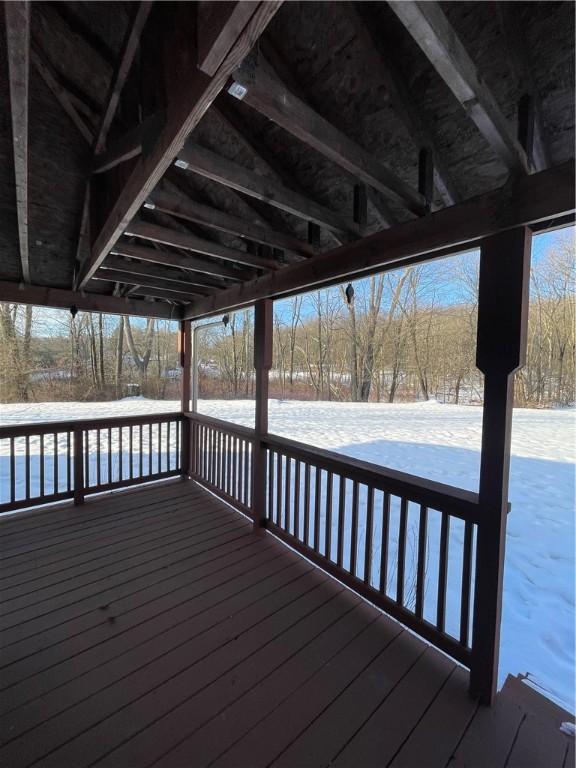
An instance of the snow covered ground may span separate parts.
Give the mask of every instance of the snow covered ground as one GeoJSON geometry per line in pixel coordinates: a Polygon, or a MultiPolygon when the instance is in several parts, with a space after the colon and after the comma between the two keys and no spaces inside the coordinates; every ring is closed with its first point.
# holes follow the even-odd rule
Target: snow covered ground
{"type": "MultiPolygon", "coordinates": [[[[522,673],[567,708],[574,712],[575,591],[574,576],[576,417],[575,410],[515,410],[513,425],[510,500],[512,504],[508,529],[500,677],[502,683],[507,673],[522,673]]],[[[475,491],[478,487],[481,413],[480,407],[443,405],[434,402],[411,404],[362,404],[270,401],[270,432],[379,464],[475,491]]],[[[179,409],[179,403],[136,398],[112,403],[67,403],[0,405],[0,425],[28,422],[117,415],[166,412],[179,409]]],[[[253,427],[254,403],[248,401],[200,401],[202,413],[253,427]]],[[[0,461],[6,451],[0,448],[0,461]]]]}

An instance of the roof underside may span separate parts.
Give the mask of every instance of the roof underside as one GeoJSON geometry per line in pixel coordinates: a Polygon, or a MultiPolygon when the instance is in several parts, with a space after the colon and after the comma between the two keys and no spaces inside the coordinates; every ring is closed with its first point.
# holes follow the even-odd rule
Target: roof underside
{"type": "Polygon", "coordinates": [[[199,80],[221,76],[220,94],[207,100],[184,145],[172,144],[153,184],[120,227],[110,227],[112,207],[155,154],[174,118],[177,74],[187,80],[186,50],[173,68],[160,66],[184,40],[198,40],[198,61],[219,18],[217,4],[33,2],[23,35],[28,44],[28,84],[18,81],[13,50],[23,26],[8,10],[0,15],[0,281],[132,298],[164,307],[187,305],[378,231],[503,187],[508,178],[560,165],[572,158],[574,143],[574,5],[570,2],[347,3],[293,2],[283,4],[257,29],[264,32],[246,59],[197,69],[199,80]],[[23,141],[27,141],[27,175],[17,157],[23,141]],[[434,159],[434,185],[427,184],[425,171],[429,157],[434,159]],[[519,105],[526,94],[529,118],[519,120],[519,105]],[[518,124],[535,138],[518,141],[518,124]],[[23,247],[22,221],[28,234],[27,253],[23,247]],[[441,47],[448,39],[451,56],[441,47]]]}

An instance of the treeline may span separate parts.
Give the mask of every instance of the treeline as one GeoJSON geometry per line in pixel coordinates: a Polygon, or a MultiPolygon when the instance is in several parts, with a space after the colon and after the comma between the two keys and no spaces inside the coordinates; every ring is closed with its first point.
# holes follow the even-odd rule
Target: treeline
{"type": "Polygon", "coordinates": [[[88,401],[110,400],[141,394],[147,397],[175,399],[179,397],[179,374],[177,350],[176,324],[151,318],[146,320],[80,312],[74,317],[67,311],[53,311],[6,303],[0,305],[0,398],[1,402],[88,401]]]}
{"type": "MultiPolygon", "coordinates": [[[[273,398],[392,402],[433,398],[452,403],[482,403],[483,380],[475,365],[477,310],[478,255],[470,255],[375,276],[355,283],[352,300],[344,285],[275,303],[273,362],[269,391],[273,398]]],[[[527,364],[517,377],[516,402],[522,406],[540,407],[571,404],[576,401],[574,252],[571,239],[566,237],[555,249],[536,261],[532,271],[527,356],[527,364]]],[[[253,395],[253,370],[250,350],[253,318],[251,310],[235,314],[230,327],[201,335],[200,394],[204,397],[248,397],[253,395]]]]}
{"type": "MultiPolygon", "coordinates": [[[[354,283],[354,295],[343,285],[274,303],[273,366],[270,376],[270,397],[365,402],[395,402],[435,398],[450,403],[481,403],[483,380],[475,366],[478,266],[478,254],[467,255],[378,275],[354,283]]],[[[178,399],[180,386],[177,347],[176,322],[115,317],[107,315],[36,309],[14,304],[0,304],[0,400],[7,402],[66,400],[107,400],[141,394],[149,398],[178,399]]],[[[555,248],[536,260],[532,271],[527,358],[527,364],[517,377],[516,395],[517,405],[536,407],[573,404],[576,400],[576,367],[574,253],[573,241],[567,235],[555,248]]],[[[232,313],[228,324],[199,331],[199,395],[206,398],[250,398],[254,396],[253,344],[253,310],[232,313]]]]}

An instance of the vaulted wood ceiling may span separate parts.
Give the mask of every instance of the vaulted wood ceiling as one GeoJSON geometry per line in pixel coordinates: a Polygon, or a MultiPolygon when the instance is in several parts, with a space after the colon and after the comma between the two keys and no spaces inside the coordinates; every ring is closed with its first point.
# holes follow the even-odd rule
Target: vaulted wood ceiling
{"type": "Polygon", "coordinates": [[[53,299],[65,305],[69,290],[100,296],[123,299],[128,308],[169,316],[186,305],[218,306],[220,295],[240,295],[243,286],[265,279],[279,282],[284,270],[320,259],[338,245],[362,242],[367,235],[421,218],[572,159],[574,142],[574,5],[569,2],[400,2],[267,2],[185,3],[5,2],[0,27],[0,281],[51,290],[53,299]]]}

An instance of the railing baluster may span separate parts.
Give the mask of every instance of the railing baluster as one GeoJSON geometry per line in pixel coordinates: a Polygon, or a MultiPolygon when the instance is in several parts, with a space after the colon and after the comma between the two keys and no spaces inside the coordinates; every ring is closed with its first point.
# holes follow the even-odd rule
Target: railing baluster
{"type": "Polygon", "coordinates": [[[244,495],[243,481],[244,475],[244,439],[241,439],[239,444],[238,467],[238,498],[242,504],[244,495]]]}
{"type": "Polygon", "coordinates": [[[422,618],[424,598],[426,567],[425,569],[427,534],[428,510],[424,505],[420,505],[419,527],[418,548],[417,574],[415,608],[415,612],[418,618],[422,618]]]}
{"type": "Polygon", "coordinates": [[[467,521],[465,524],[464,534],[462,576],[461,607],[460,620],[460,641],[462,645],[467,646],[468,644],[471,582],[472,572],[471,566],[472,554],[473,523],[467,521]]]}
{"type": "Polygon", "coordinates": [[[66,435],[66,488],[68,493],[72,492],[71,491],[71,434],[69,430],[67,430],[66,435]]]}
{"type": "Polygon", "coordinates": [[[153,464],[152,460],[153,446],[153,440],[152,425],[153,424],[149,423],[148,427],[148,476],[152,475],[152,468],[153,464]]]}
{"type": "Polygon", "coordinates": [[[307,546],[309,543],[310,511],[310,465],[305,462],[304,487],[304,507],[303,511],[304,515],[304,536],[303,541],[307,546]]]}
{"type": "Polygon", "coordinates": [[[157,441],[158,463],[158,473],[162,473],[162,453],[163,455],[162,448],[162,422],[157,422],[157,435],[158,439],[157,441]]]}
{"type": "Polygon", "coordinates": [[[172,468],[172,461],[170,444],[171,438],[171,423],[169,419],[166,423],[167,429],[167,436],[166,441],[167,449],[166,447],[167,463],[167,469],[169,472],[172,468]]]}
{"type": "Polygon", "coordinates": [[[97,463],[96,467],[97,473],[97,478],[96,482],[97,486],[101,486],[101,453],[100,442],[101,430],[97,428],[96,432],[97,448],[97,463]]]}
{"type": "Polygon", "coordinates": [[[326,491],[326,513],[325,517],[326,521],[325,548],[325,555],[330,561],[331,557],[332,531],[332,508],[333,486],[333,472],[327,472],[326,491]]]}
{"type": "Polygon", "coordinates": [[[406,498],[402,498],[401,502],[398,546],[397,581],[396,602],[402,607],[404,603],[404,591],[405,569],[406,542],[407,528],[407,516],[408,502],[406,498]]]}
{"type": "Polygon", "coordinates": [[[139,477],[141,478],[143,474],[143,426],[141,423],[139,426],[139,477]]]}
{"type": "Polygon", "coordinates": [[[228,495],[234,498],[234,494],[232,492],[232,462],[234,455],[234,451],[233,447],[234,443],[234,435],[229,435],[228,440],[228,444],[226,468],[226,488],[228,495]]]}
{"type": "Polygon", "coordinates": [[[129,460],[130,464],[129,473],[129,479],[133,479],[133,425],[129,425],[129,460]]]}
{"type": "Polygon", "coordinates": [[[337,565],[341,568],[343,563],[344,541],[344,521],[345,513],[346,491],[346,479],[343,475],[339,475],[339,495],[338,518],[338,530],[337,553],[337,565]]]}
{"type": "Polygon", "coordinates": [[[57,494],[59,490],[59,479],[58,456],[58,442],[57,433],[54,433],[53,438],[53,493],[57,494]]]}
{"type": "Polygon", "coordinates": [[[374,497],[374,488],[370,485],[367,489],[367,500],[365,540],[364,573],[364,583],[370,584],[372,568],[373,544],[373,519],[374,497]]]}
{"type": "Polygon", "coordinates": [[[107,431],[108,465],[108,483],[112,483],[113,478],[112,463],[112,428],[109,427],[107,431]]]}
{"type": "Polygon", "coordinates": [[[40,434],[40,439],[40,497],[44,496],[45,492],[45,481],[44,452],[44,434],[40,434]]]}
{"type": "MultiPolygon", "coordinates": [[[[26,434],[25,441],[25,496],[26,500],[30,499],[30,436],[26,434]]],[[[70,451],[70,438],[68,441],[68,451],[70,451]]],[[[70,491],[70,479],[68,476],[68,486],[70,491]]],[[[68,432],[68,437],[70,434],[68,432]]]]}
{"type": "Polygon", "coordinates": [[[118,432],[118,444],[119,466],[119,481],[121,482],[123,479],[123,427],[119,425],[118,432]]]}
{"type": "Polygon", "coordinates": [[[357,481],[353,481],[352,512],[351,532],[350,559],[350,573],[354,576],[356,576],[358,533],[358,516],[359,494],[359,485],[357,481]]]}
{"type": "Polygon", "coordinates": [[[238,438],[235,436],[233,436],[232,443],[232,474],[231,478],[232,496],[235,500],[239,498],[237,486],[237,475],[238,453],[238,438]]]}
{"type": "Polygon", "coordinates": [[[314,516],[314,536],[313,540],[314,544],[314,550],[319,552],[320,536],[320,515],[321,493],[321,489],[322,471],[316,466],[315,473],[315,493],[314,516]]]}
{"type": "Polygon", "coordinates": [[[277,481],[276,502],[276,523],[282,528],[282,500],[283,496],[282,492],[283,488],[283,455],[279,452],[277,455],[277,472],[276,477],[277,481]]]}
{"type": "Polygon", "coordinates": [[[10,437],[10,442],[10,499],[13,504],[15,501],[16,474],[15,461],[15,441],[14,437],[10,437]]]}
{"type": "Polygon", "coordinates": [[[300,525],[300,461],[295,457],[294,487],[293,521],[294,534],[297,539],[299,537],[300,525]]]}
{"type": "Polygon", "coordinates": [[[83,458],[84,456],[83,443],[85,439],[87,443],[87,437],[88,431],[84,432],[83,428],[75,427],[73,434],[74,458],[74,503],[78,505],[83,503],[84,499],[84,490],[87,485],[84,478],[84,463],[83,458]]]}
{"type": "Polygon", "coordinates": [[[439,559],[438,593],[437,598],[437,615],[436,624],[439,631],[444,633],[445,627],[446,594],[447,580],[448,556],[450,517],[446,512],[442,512],[439,559]]]}
{"type": "Polygon", "coordinates": [[[383,496],[382,515],[381,548],[380,568],[379,591],[386,596],[387,586],[388,554],[390,509],[390,494],[385,491],[383,496]]]}
{"type": "Polygon", "coordinates": [[[284,506],[285,522],[284,527],[287,532],[290,532],[291,514],[291,463],[292,461],[290,456],[286,454],[286,467],[285,490],[285,501],[284,506]]]}
{"type": "Polygon", "coordinates": [[[250,486],[250,471],[251,467],[250,456],[250,444],[246,439],[244,442],[245,459],[244,466],[244,505],[248,507],[251,501],[250,486]]]}

